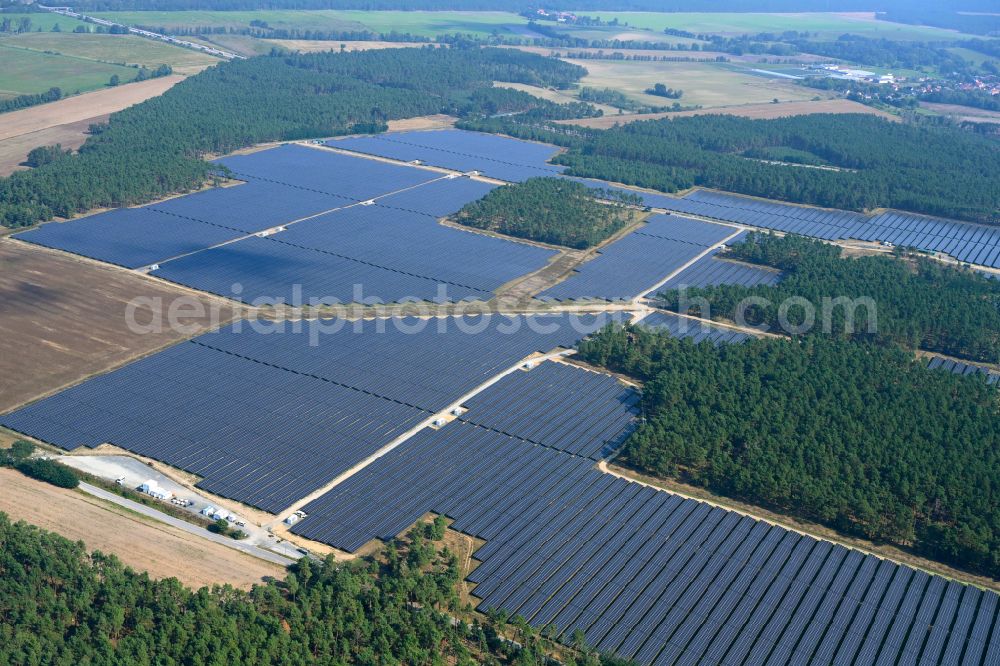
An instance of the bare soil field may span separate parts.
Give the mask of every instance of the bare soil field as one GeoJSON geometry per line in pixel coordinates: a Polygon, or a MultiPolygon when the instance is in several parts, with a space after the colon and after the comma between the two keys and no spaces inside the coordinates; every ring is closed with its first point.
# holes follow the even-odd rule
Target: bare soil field
{"type": "Polygon", "coordinates": [[[185,78],[177,74],[88,93],[0,115],[0,177],[6,176],[15,171],[31,149],[40,146],[61,143],[64,148],[78,148],[86,138],[86,131],[90,124],[104,122],[110,114],[161,94],[185,78]]]}
{"type": "Polygon", "coordinates": [[[173,75],[74,96],[50,103],[2,114],[0,125],[0,141],[13,137],[51,127],[79,121],[115,112],[160,94],[182,80],[184,76],[173,75]]]}
{"type": "Polygon", "coordinates": [[[65,149],[77,149],[82,145],[88,136],[87,131],[91,124],[106,122],[110,114],[105,114],[96,117],[51,127],[13,137],[0,141],[0,177],[6,177],[15,171],[29,168],[21,165],[25,160],[29,152],[36,147],[59,144],[65,149]]]}
{"type": "Polygon", "coordinates": [[[284,570],[278,566],[144,517],[76,490],[66,490],[28,478],[14,470],[0,468],[0,510],[15,520],[22,520],[59,534],[74,541],[83,541],[88,549],[115,555],[127,565],[157,578],[174,577],[191,587],[228,583],[245,589],[267,577],[284,577],[284,570]]]}
{"type": "Polygon", "coordinates": [[[457,120],[456,117],[443,114],[435,114],[437,115],[424,116],[407,119],[395,120],[391,120],[387,122],[389,132],[443,129],[453,127],[457,120]]]}
{"type": "Polygon", "coordinates": [[[613,115],[596,118],[556,121],[561,123],[601,129],[605,129],[618,125],[640,120],[650,120],[683,117],[707,114],[725,114],[757,119],[768,119],[791,116],[824,113],[858,113],[878,115],[889,120],[898,121],[897,117],[877,109],[845,99],[826,100],[743,105],[670,113],[613,115]]]}
{"type": "Polygon", "coordinates": [[[204,331],[213,326],[213,309],[220,324],[232,318],[233,310],[221,301],[157,283],[147,278],[119,269],[8,239],[0,241],[0,261],[5,277],[0,286],[0,413],[138,357],[204,331]],[[126,320],[129,301],[136,298],[157,299],[138,309],[135,318],[140,324],[150,324],[155,311],[166,321],[167,308],[181,296],[193,308],[199,303],[205,308],[201,316],[183,317],[184,329],[147,333],[130,330],[126,320]]]}

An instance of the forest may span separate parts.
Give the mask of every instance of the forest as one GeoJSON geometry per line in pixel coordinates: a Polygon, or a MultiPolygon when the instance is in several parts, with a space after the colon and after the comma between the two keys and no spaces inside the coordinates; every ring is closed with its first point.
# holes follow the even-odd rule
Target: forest
{"type": "Polygon", "coordinates": [[[643,381],[642,423],[625,443],[623,462],[646,472],[709,488],[713,491],[827,525],[844,533],[904,546],[943,563],[996,577],[1000,574],[1000,414],[996,390],[979,377],[965,377],[930,369],[901,348],[817,337],[795,342],[774,338],[729,345],[697,344],[637,326],[607,328],[580,345],[581,359],[643,381]]]}
{"type": "Polygon", "coordinates": [[[569,167],[568,175],[597,178],[671,192],[697,186],[805,204],[859,211],[884,207],[993,224],[1000,223],[1000,181],[992,176],[1000,170],[1000,145],[995,140],[949,127],[896,123],[872,115],[818,114],[765,120],[722,115],[711,115],[635,122],[607,130],[585,130],[557,125],[520,124],[514,119],[470,119],[459,126],[550,142],[570,149],[553,160],[569,167]],[[805,169],[795,166],[768,164],[745,157],[744,153],[769,147],[795,149],[813,154],[838,170],[805,169]]]}
{"type": "Polygon", "coordinates": [[[164,94],[112,115],[107,124],[91,126],[91,134],[78,153],[0,180],[0,225],[18,227],[57,217],[66,217],[98,207],[135,205],[175,192],[198,188],[212,178],[214,168],[201,156],[225,153],[260,142],[383,131],[388,120],[438,113],[472,115],[531,110],[536,118],[596,113],[592,107],[579,103],[564,107],[515,91],[490,91],[493,80],[563,88],[583,77],[585,69],[569,63],[509,49],[420,48],[298,55],[275,51],[268,56],[219,64],[179,83],[164,94]]]}
{"type": "MultiPolygon", "coordinates": [[[[781,323],[781,303],[803,298],[815,307],[817,322],[804,335],[828,335],[895,343],[908,348],[937,352],[974,361],[1000,363],[1000,281],[987,278],[975,271],[953,268],[920,256],[903,259],[885,255],[842,258],[840,247],[798,236],[751,233],[744,243],[731,246],[724,257],[781,269],[785,275],[777,285],[749,287],[729,285],[668,291],[660,295],[668,309],[679,310],[685,302],[698,304],[693,310],[708,318],[735,320],[742,308],[748,324],[781,333],[785,328],[781,323]],[[828,327],[821,322],[824,299],[871,299],[874,307],[831,307],[828,327]],[[763,298],[768,302],[740,308],[750,298],[763,298]]],[[[804,323],[805,309],[794,305],[784,313],[792,329],[804,323]]]]}
{"type": "Polygon", "coordinates": [[[568,179],[543,177],[529,179],[521,183],[496,188],[480,199],[464,206],[455,216],[455,220],[463,225],[516,237],[578,249],[585,249],[598,244],[627,226],[634,218],[631,206],[641,205],[641,200],[638,196],[619,191],[592,189],[568,179]]]}
{"type": "MultiPolygon", "coordinates": [[[[505,625],[498,617],[452,623],[453,616],[469,616],[456,591],[460,573],[456,556],[441,545],[444,522],[418,524],[406,537],[386,546],[383,557],[346,563],[301,559],[282,580],[272,580],[245,591],[226,586],[188,590],[175,579],[156,580],[125,567],[115,556],[86,551],[81,544],[0,514],[0,664],[243,664],[292,666],[310,664],[492,664],[545,665],[553,646],[523,623],[505,625]]],[[[584,649],[562,655],[566,666],[621,666],[625,663],[584,649]]]]}

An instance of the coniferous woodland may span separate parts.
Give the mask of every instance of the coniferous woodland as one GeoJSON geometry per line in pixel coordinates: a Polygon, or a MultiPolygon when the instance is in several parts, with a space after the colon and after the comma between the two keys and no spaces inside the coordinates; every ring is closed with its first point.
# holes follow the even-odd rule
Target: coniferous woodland
{"type": "Polygon", "coordinates": [[[580,183],[560,178],[532,178],[522,183],[496,188],[481,199],[466,205],[455,216],[456,221],[464,225],[517,237],[579,249],[587,248],[598,244],[622,229],[633,219],[633,212],[628,206],[642,204],[638,196],[616,191],[591,189],[580,183]]]}
{"type": "Polygon", "coordinates": [[[819,337],[796,341],[766,339],[717,347],[707,342],[697,345],[639,327],[609,327],[580,346],[583,360],[643,380],[643,422],[625,444],[624,462],[647,472],[700,485],[717,492],[828,525],[842,532],[904,546],[943,563],[994,576],[1000,575],[1000,412],[996,390],[979,377],[964,377],[928,368],[895,345],[884,346],[819,337]]]}
{"type": "Polygon", "coordinates": [[[384,131],[388,120],[445,112],[466,115],[525,112],[532,117],[557,118],[593,114],[595,109],[582,103],[564,107],[515,91],[491,91],[493,80],[561,88],[570,85],[585,73],[583,67],[510,49],[459,48],[382,50],[353,53],[282,54],[220,64],[182,82],[160,96],[112,115],[107,125],[92,126],[92,134],[77,154],[0,180],[0,225],[22,226],[57,216],[65,217],[97,207],[134,205],[171,193],[199,187],[210,178],[214,167],[201,158],[209,153],[220,154],[264,141],[301,139],[351,133],[384,131]]]}
{"type": "MultiPolygon", "coordinates": [[[[794,298],[803,298],[815,308],[816,322],[804,335],[829,335],[894,343],[910,348],[937,352],[974,361],[1000,363],[1000,281],[987,278],[977,272],[952,268],[922,257],[903,260],[889,256],[842,258],[840,247],[801,237],[752,233],[746,242],[729,247],[726,257],[781,269],[785,278],[775,286],[750,286],[728,285],[667,291],[660,295],[669,310],[690,309],[692,314],[733,321],[741,309],[746,323],[782,333],[780,306],[794,298]],[[830,302],[828,331],[823,322],[824,300],[844,297],[858,303],[857,307],[830,302]],[[766,299],[743,308],[741,304],[757,298],[766,299]],[[871,299],[872,308],[855,299],[871,299]]],[[[807,309],[793,305],[783,313],[793,329],[804,323],[807,309]]]]}
{"type": "Polygon", "coordinates": [[[554,125],[518,123],[516,119],[469,119],[459,126],[555,143],[569,149],[553,161],[569,166],[568,175],[597,178],[670,192],[698,186],[799,203],[859,211],[885,207],[988,223],[1000,223],[1000,182],[991,175],[1000,171],[1000,144],[990,138],[948,127],[917,126],[891,122],[871,115],[817,114],[767,120],[757,120],[725,115],[712,115],[634,122],[604,131],[554,125]],[[764,149],[783,149],[811,155],[830,170],[766,163],[755,158],[764,149]]]}
{"type": "MultiPolygon", "coordinates": [[[[304,559],[292,566],[285,580],[263,583],[246,592],[226,586],[191,591],[174,579],[156,580],[127,568],[114,556],[86,552],[84,546],[22,522],[13,523],[0,512],[0,644],[0,664],[244,664],[293,666],[303,664],[546,664],[552,645],[523,624],[508,628],[497,619],[469,624],[453,621],[464,609],[455,589],[461,575],[456,557],[438,543],[445,530],[441,521],[416,526],[405,539],[388,545],[382,558],[345,563],[304,559]],[[516,643],[501,638],[496,629],[502,628],[516,643]]],[[[576,666],[623,663],[585,651],[568,655],[567,663],[576,666]]]]}

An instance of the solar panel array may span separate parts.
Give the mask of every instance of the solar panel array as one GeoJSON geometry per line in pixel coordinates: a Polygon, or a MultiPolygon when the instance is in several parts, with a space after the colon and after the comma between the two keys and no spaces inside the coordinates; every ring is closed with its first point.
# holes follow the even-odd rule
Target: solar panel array
{"type": "Polygon", "coordinates": [[[915,247],[924,251],[945,253],[961,261],[995,268],[1000,267],[1000,230],[978,225],[896,212],[888,212],[872,218],[866,229],[851,236],[860,240],[872,240],[886,242],[901,246],[915,247]]]}
{"type": "Polygon", "coordinates": [[[377,160],[361,159],[332,151],[293,144],[285,144],[274,148],[249,154],[226,157],[216,161],[228,168],[238,177],[284,184],[303,191],[310,191],[339,196],[354,201],[364,201],[441,178],[441,174],[425,169],[419,169],[377,160]]]}
{"type": "MultiPolygon", "coordinates": [[[[252,237],[163,264],[155,275],[194,288],[250,302],[278,298],[287,303],[303,303],[313,299],[347,303],[373,299],[379,302],[414,300],[442,302],[469,298],[488,299],[502,284],[543,267],[557,252],[525,244],[443,226],[431,215],[378,205],[348,207],[304,221],[266,238],[252,237]]],[[[438,191],[440,201],[447,201],[446,190],[438,191]]],[[[456,193],[464,198],[469,192],[463,189],[456,193]]]]}
{"type": "Polygon", "coordinates": [[[662,285],[661,289],[700,288],[723,285],[737,285],[749,287],[760,285],[772,286],[778,283],[782,277],[780,272],[744,263],[717,258],[718,251],[713,251],[676,275],[662,285]]]}
{"type": "MultiPolygon", "coordinates": [[[[171,199],[144,207],[119,209],[60,224],[48,224],[17,235],[19,239],[131,268],[148,266],[324,212],[427,183],[442,177],[433,172],[294,145],[285,145],[255,153],[224,158],[219,162],[232,168],[237,176],[248,181],[244,184],[209,190],[171,199]]],[[[436,188],[438,206],[458,209],[480,190],[461,183],[436,188]]]]}
{"type": "Polygon", "coordinates": [[[540,293],[537,297],[543,299],[567,300],[590,298],[609,300],[628,300],[649,291],[655,284],[694,258],[708,247],[724,240],[735,231],[731,228],[677,216],[658,215],[650,218],[647,224],[600,250],[596,257],[581,265],[575,273],[562,282],[540,293]]]}
{"type": "Polygon", "coordinates": [[[748,334],[738,331],[708,324],[699,320],[679,316],[673,313],[661,311],[654,311],[640,319],[638,323],[645,327],[667,332],[673,337],[685,339],[690,339],[695,343],[707,340],[716,344],[744,342],[752,337],[748,334]]]}
{"type": "Polygon", "coordinates": [[[619,448],[629,432],[639,394],[609,376],[558,363],[545,363],[529,372],[514,372],[464,405],[470,410],[458,418],[464,421],[533,443],[596,460],[605,457],[619,448]]]}
{"type": "Polygon", "coordinates": [[[466,204],[483,197],[497,186],[468,178],[461,177],[434,181],[421,186],[386,196],[378,200],[381,206],[419,213],[438,218],[457,212],[466,204]]]}
{"type": "Polygon", "coordinates": [[[329,141],[327,145],[342,149],[408,162],[419,161],[426,164],[463,172],[477,171],[490,177],[511,182],[519,182],[534,177],[556,176],[566,167],[548,164],[548,160],[559,151],[553,146],[493,135],[457,130],[437,130],[393,133],[371,136],[336,139],[329,141]]]}
{"type": "Polygon", "coordinates": [[[238,230],[180,217],[148,208],[124,208],[62,223],[49,223],[32,230],[14,235],[18,239],[47,247],[66,251],[94,259],[130,268],[136,268],[152,264],[162,260],[222,243],[244,234],[238,230]]]}
{"type": "Polygon", "coordinates": [[[928,368],[933,369],[939,369],[961,375],[970,376],[984,375],[988,384],[995,385],[1000,381],[1000,371],[995,370],[985,367],[936,356],[931,358],[928,364],[928,368]]]}
{"type": "Polygon", "coordinates": [[[709,217],[745,225],[810,236],[830,240],[848,238],[851,231],[866,223],[867,219],[864,215],[843,211],[833,211],[755,199],[742,196],[702,190],[696,190],[681,198],[657,197],[655,205],[669,210],[709,217]]]}
{"type": "MultiPolygon", "coordinates": [[[[580,630],[590,646],[646,664],[881,663],[994,663],[1000,656],[1000,627],[996,628],[997,596],[745,516],[599,472],[591,460],[474,424],[474,407],[468,417],[435,430],[427,428],[304,508],[309,515],[292,529],[295,533],[353,551],[375,536],[391,539],[429,510],[453,518],[452,528],[487,541],[474,555],[482,563],[469,575],[480,610],[501,609],[527,619],[535,627],[551,626],[567,642],[580,630]]],[[[546,394],[524,385],[527,399],[506,418],[543,419],[547,411],[535,407],[530,397],[546,394]]],[[[491,403],[494,388],[480,396],[491,403]]]]}
{"type": "Polygon", "coordinates": [[[892,211],[869,217],[853,212],[824,210],[766,201],[724,193],[697,190],[680,199],[654,195],[647,196],[647,205],[756,227],[809,236],[829,240],[851,239],[889,243],[930,252],[941,252],[961,261],[991,267],[1000,267],[1000,230],[976,224],[892,211]]]}
{"type": "Polygon", "coordinates": [[[295,532],[352,551],[374,538],[391,539],[430,509],[459,518],[470,526],[480,519],[482,527],[461,527],[470,534],[488,534],[490,521],[497,518],[503,502],[526,508],[532,496],[532,476],[543,473],[552,475],[549,483],[564,475],[582,477],[605,450],[617,448],[634,427],[636,393],[608,376],[567,365],[546,362],[529,371],[515,371],[467,402],[468,411],[440,430],[425,429],[303,509],[309,516],[295,526],[295,532]]]}
{"type": "Polygon", "coordinates": [[[0,418],[3,426],[70,450],[83,446],[94,447],[107,442],[205,477],[198,487],[275,513],[324,484],[480,384],[531,353],[569,345],[605,321],[599,316],[580,321],[584,326],[572,326],[568,318],[549,316],[511,319],[379,320],[360,322],[326,322],[326,333],[304,328],[271,335],[256,330],[248,323],[205,335],[86,382],[0,418]]]}

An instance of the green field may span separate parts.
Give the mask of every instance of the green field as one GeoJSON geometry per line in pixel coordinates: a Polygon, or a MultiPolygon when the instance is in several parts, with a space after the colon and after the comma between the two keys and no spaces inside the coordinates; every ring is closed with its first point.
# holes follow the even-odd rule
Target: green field
{"type": "Polygon", "coordinates": [[[0,12],[0,20],[5,19],[10,19],[15,28],[22,18],[28,18],[31,22],[31,31],[38,31],[39,29],[44,32],[51,31],[54,25],[58,24],[61,31],[70,32],[78,26],[84,26],[90,29],[94,29],[92,25],[72,18],[47,12],[29,13],[12,13],[0,12]]]}
{"type": "Polygon", "coordinates": [[[107,85],[111,76],[117,74],[122,84],[134,80],[138,72],[135,68],[102,63],[87,59],[40,52],[7,45],[6,40],[0,40],[0,93],[11,95],[41,93],[52,87],[59,87],[65,95],[97,89],[107,85]]]}
{"type": "Polygon", "coordinates": [[[827,13],[770,14],[762,13],[664,13],[642,12],[586,12],[609,22],[617,18],[620,24],[662,32],[667,27],[683,30],[697,34],[719,34],[727,36],[765,32],[780,32],[788,30],[814,32],[821,39],[834,39],[845,32],[876,38],[883,38],[907,41],[961,39],[970,37],[953,31],[933,27],[897,24],[854,15],[827,13]]]}
{"type": "Polygon", "coordinates": [[[252,11],[104,12],[95,15],[124,24],[171,28],[186,28],[203,26],[248,27],[251,20],[265,21],[270,27],[281,29],[306,29],[335,31],[368,30],[379,33],[397,32],[429,37],[457,32],[488,35],[494,32],[516,34],[527,25],[527,20],[513,13],[501,12],[466,12],[454,11],[432,12],[410,11],[310,10],[263,10],[252,11]]]}
{"type": "Polygon", "coordinates": [[[706,108],[771,102],[776,98],[782,101],[805,101],[813,98],[817,91],[795,85],[787,81],[745,73],[724,64],[692,62],[650,62],[569,60],[586,68],[589,74],[581,80],[581,85],[599,88],[609,87],[620,91],[643,104],[655,106],[670,106],[675,100],[644,94],[644,90],[658,83],[685,91],[679,102],[684,106],[699,105],[706,108]]]}
{"type": "MultiPolygon", "coordinates": [[[[181,74],[193,73],[218,62],[218,59],[203,53],[132,35],[86,34],[43,32],[4,36],[0,36],[0,44],[106,63],[126,65],[140,65],[153,68],[161,64],[167,64],[181,74]]],[[[47,78],[47,72],[43,71],[36,75],[41,79],[47,78]]]]}

